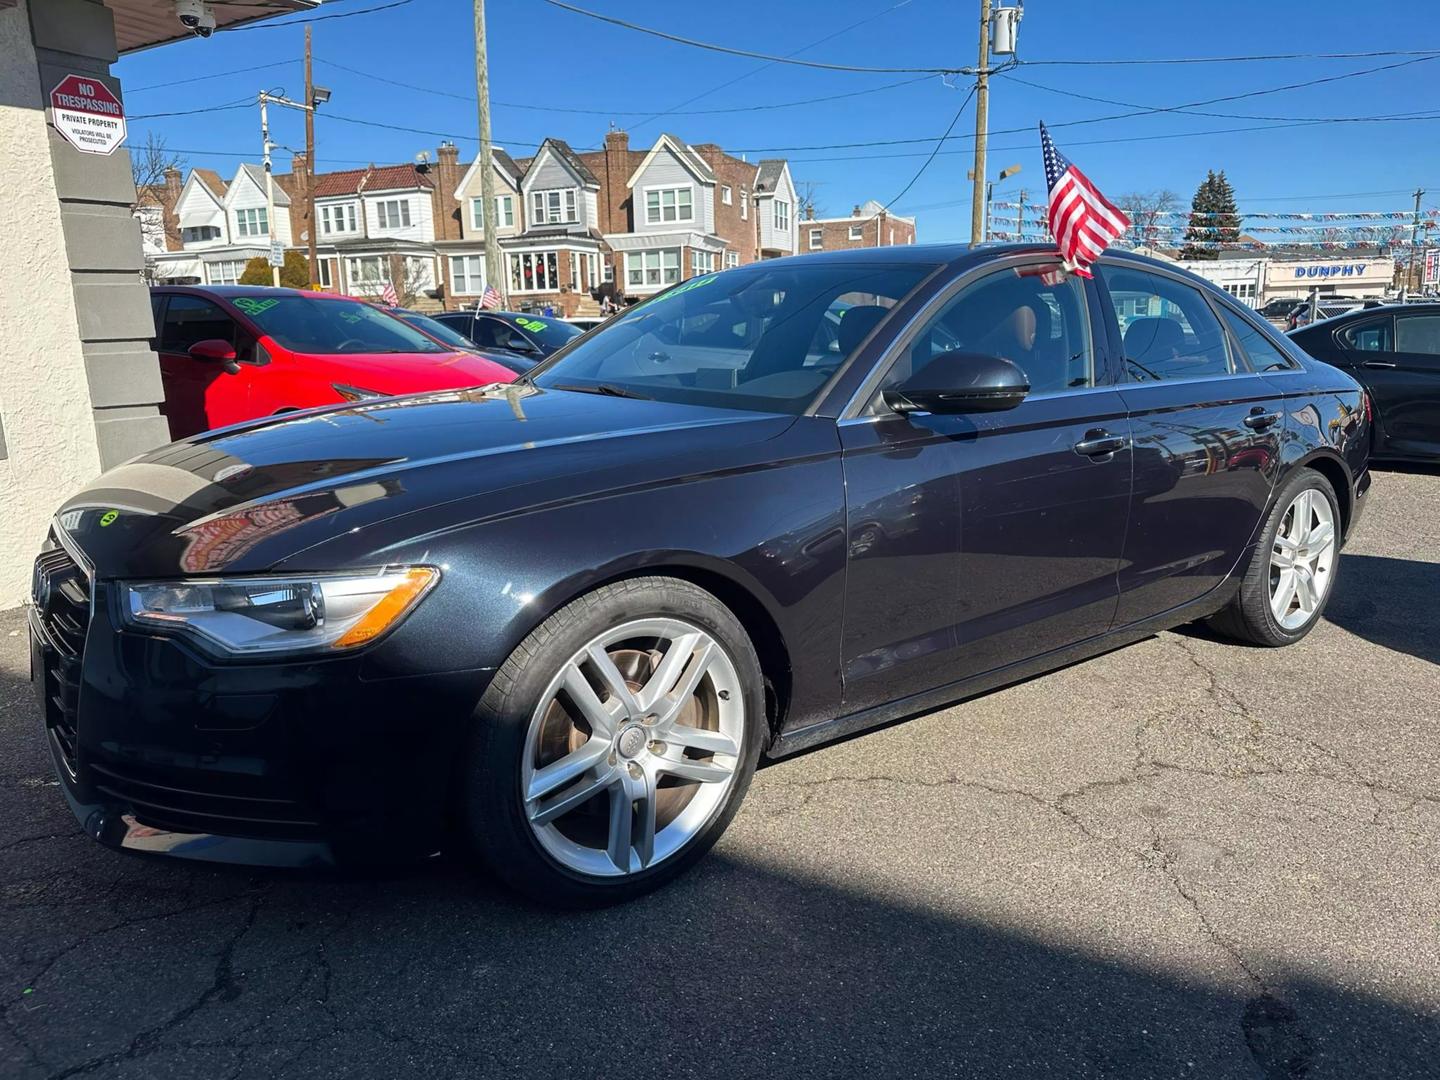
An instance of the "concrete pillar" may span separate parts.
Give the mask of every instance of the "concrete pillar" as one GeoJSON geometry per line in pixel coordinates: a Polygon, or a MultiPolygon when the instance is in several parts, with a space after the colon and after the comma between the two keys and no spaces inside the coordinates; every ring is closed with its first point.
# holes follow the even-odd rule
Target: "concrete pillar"
{"type": "Polygon", "coordinates": [[[15,606],[28,594],[31,563],[59,502],[106,467],[168,440],[157,358],[147,345],[154,332],[148,295],[138,276],[143,265],[138,225],[129,214],[135,195],[127,150],[105,157],[78,153],[48,126],[47,92],[68,73],[88,75],[119,91],[108,70],[117,53],[111,11],[97,0],[17,0],[0,4],[0,216],[0,343],[0,609],[15,606]]]}
{"type": "MultiPolygon", "coordinates": [[[[163,400],[158,361],[149,344],[154,332],[148,293],[140,277],[144,263],[138,223],[131,214],[135,191],[128,150],[124,147],[107,156],[80,153],[52,129],[48,137],[72,287],[101,464],[106,468],[169,440],[168,426],[158,407],[163,400]]],[[[48,90],[69,73],[92,76],[120,96],[120,85],[108,72],[117,55],[112,11],[98,0],[30,0],[30,17],[42,104],[48,102],[48,90]]]]}

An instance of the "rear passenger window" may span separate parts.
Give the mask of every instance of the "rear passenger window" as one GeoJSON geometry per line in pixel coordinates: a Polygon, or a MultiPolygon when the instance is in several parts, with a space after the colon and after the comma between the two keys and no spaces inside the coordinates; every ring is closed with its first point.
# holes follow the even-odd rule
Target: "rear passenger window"
{"type": "Polygon", "coordinates": [[[1341,335],[1345,343],[1353,350],[1372,352],[1391,352],[1391,325],[1388,317],[1379,321],[1364,323],[1346,328],[1341,335]]]}
{"type": "Polygon", "coordinates": [[[1121,332],[1126,369],[1131,382],[1161,381],[1212,377],[1235,372],[1222,328],[1204,295],[1197,289],[1164,276],[1122,266],[1100,266],[1100,272],[1110,294],[1121,332]]]}
{"type": "Polygon", "coordinates": [[[235,323],[222,309],[204,298],[182,294],[172,294],[167,305],[161,335],[160,350],[172,353],[184,353],[197,342],[216,338],[236,345],[235,323]]]}
{"type": "Polygon", "coordinates": [[[1396,317],[1396,351],[1440,356],[1440,316],[1428,315],[1402,315],[1396,317]]]}
{"type": "Polygon", "coordinates": [[[1266,335],[1247,320],[1223,305],[1216,305],[1221,308],[1222,315],[1252,369],[1257,372],[1271,372],[1291,370],[1296,367],[1294,361],[1269,339],[1266,335]]]}

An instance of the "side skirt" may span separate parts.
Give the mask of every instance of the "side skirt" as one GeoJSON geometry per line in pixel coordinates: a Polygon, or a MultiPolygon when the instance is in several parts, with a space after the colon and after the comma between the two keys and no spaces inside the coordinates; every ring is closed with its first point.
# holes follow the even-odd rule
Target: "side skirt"
{"type": "Polygon", "coordinates": [[[1161,631],[1198,620],[1221,610],[1233,597],[1239,581],[1230,581],[1189,603],[1148,618],[1068,646],[886,704],[781,733],[765,754],[770,760],[781,758],[894,722],[915,717],[1143,640],[1161,631]]]}

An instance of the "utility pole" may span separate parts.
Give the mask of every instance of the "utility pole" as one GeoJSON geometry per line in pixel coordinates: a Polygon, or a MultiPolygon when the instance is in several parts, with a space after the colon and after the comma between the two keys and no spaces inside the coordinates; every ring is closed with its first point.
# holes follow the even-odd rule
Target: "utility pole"
{"type": "Polygon", "coordinates": [[[986,159],[988,122],[988,77],[991,0],[981,0],[980,28],[976,91],[976,132],[973,173],[971,243],[978,246],[985,236],[986,159]]]}
{"type": "MultiPolygon", "coordinates": [[[[268,95],[261,93],[260,98],[260,111],[263,146],[263,165],[267,206],[267,222],[266,239],[272,251],[275,243],[275,224],[273,183],[271,153],[272,145],[270,139],[268,123],[268,95]]],[[[280,284],[280,267],[273,264],[271,259],[272,285],[277,288],[280,284]]]]}
{"type": "Polygon", "coordinates": [[[310,284],[313,290],[319,281],[315,207],[315,137],[314,130],[315,100],[312,73],[312,27],[307,24],[305,28],[305,50],[304,55],[305,97],[306,177],[306,222],[308,242],[308,268],[310,284]]]}
{"type": "Polygon", "coordinates": [[[1416,270],[1419,233],[1421,218],[1421,200],[1425,193],[1425,189],[1417,188],[1414,194],[1414,213],[1411,235],[1407,277],[1407,286],[1411,286],[1418,291],[1421,286],[1416,270]],[[1412,285],[1411,278],[1416,278],[1412,285]]]}
{"type": "Polygon", "coordinates": [[[1023,242],[1023,225],[1025,206],[1025,202],[1027,194],[1026,189],[1020,188],[1017,206],[1016,229],[1016,242],[1023,242]]]}
{"type": "Polygon", "coordinates": [[[502,270],[497,230],[488,73],[485,12],[484,0],[473,0],[477,99],[479,131],[479,153],[481,169],[481,191],[484,232],[485,274],[487,285],[494,285],[509,307],[508,286],[502,270]]]}

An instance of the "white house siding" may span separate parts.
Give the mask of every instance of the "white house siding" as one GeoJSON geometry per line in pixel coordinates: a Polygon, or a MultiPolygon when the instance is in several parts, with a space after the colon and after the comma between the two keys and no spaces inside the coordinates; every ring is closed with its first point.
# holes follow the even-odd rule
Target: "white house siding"
{"type": "MultiPolygon", "coordinates": [[[[315,224],[317,239],[320,244],[332,243],[338,240],[351,239],[362,235],[362,223],[359,200],[355,195],[346,197],[324,198],[316,199],[315,224]],[[333,229],[327,233],[323,227],[322,207],[330,207],[332,212],[332,221],[335,209],[350,206],[354,208],[355,228],[333,229]]],[[[348,226],[349,214],[345,213],[339,219],[348,226]]]]}
{"type": "Polygon", "coordinates": [[[782,174],[773,198],[767,197],[758,200],[761,216],[760,231],[762,248],[779,250],[793,253],[796,249],[795,241],[797,221],[796,193],[787,168],[782,174]],[[785,231],[776,230],[774,226],[774,202],[777,198],[789,204],[789,228],[785,231]]]}
{"type": "MultiPolygon", "coordinates": [[[[267,204],[266,193],[260,185],[254,182],[246,171],[241,170],[230,187],[226,199],[230,238],[232,243],[253,243],[258,239],[251,235],[241,236],[238,226],[238,211],[245,209],[265,208],[267,204]]],[[[288,208],[276,205],[274,219],[270,223],[271,235],[287,246],[292,245],[288,208]]]]}
{"type": "Polygon", "coordinates": [[[544,225],[531,220],[530,205],[530,192],[571,188],[577,191],[576,201],[578,221],[563,226],[568,232],[586,232],[598,218],[595,209],[595,200],[583,197],[586,193],[578,177],[550,151],[542,151],[541,158],[529,168],[521,184],[526,204],[524,209],[526,225],[531,228],[561,228],[557,225],[544,225]]]}
{"type": "Polygon", "coordinates": [[[212,227],[220,229],[220,235],[212,240],[185,243],[187,249],[221,245],[227,243],[227,223],[224,209],[199,182],[192,179],[187,185],[176,205],[176,213],[181,229],[212,227]]]}
{"type": "Polygon", "coordinates": [[[662,148],[636,178],[632,191],[636,231],[674,231],[679,227],[689,227],[705,233],[714,232],[714,185],[701,183],[667,146],[662,148]],[[671,222],[649,223],[646,214],[646,191],[653,188],[683,188],[691,188],[694,219],[690,222],[671,222]]]}
{"type": "Polygon", "coordinates": [[[429,243],[435,240],[432,199],[429,192],[413,191],[366,192],[363,199],[368,237],[373,238],[387,238],[429,243]],[[402,199],[409,203],[410,227],[380,228],[378,213],[378,203],[402,199]]]}
{"type": "MultiPolygon", "coordinates": [[[[472,200],[481,196],[482,178],[478,170],[472,165],[456,191],[456,197],[461,209],[461,220],[462,238],[466,240],[479,240],[484,238],[484,229],[474,229],[471,204],[472,200]]],[[[496,235],[502,237],[517,235],[523,229],[525,209],[522,196],[499,169],[494,169],[494,191],[497,198],[508,195],[513,199],[514,211],[514,225],[510,227],[499,227],[496,235]]],[[[494,217],[493,210],[487,214],[486,221],[494,217]]]]}

